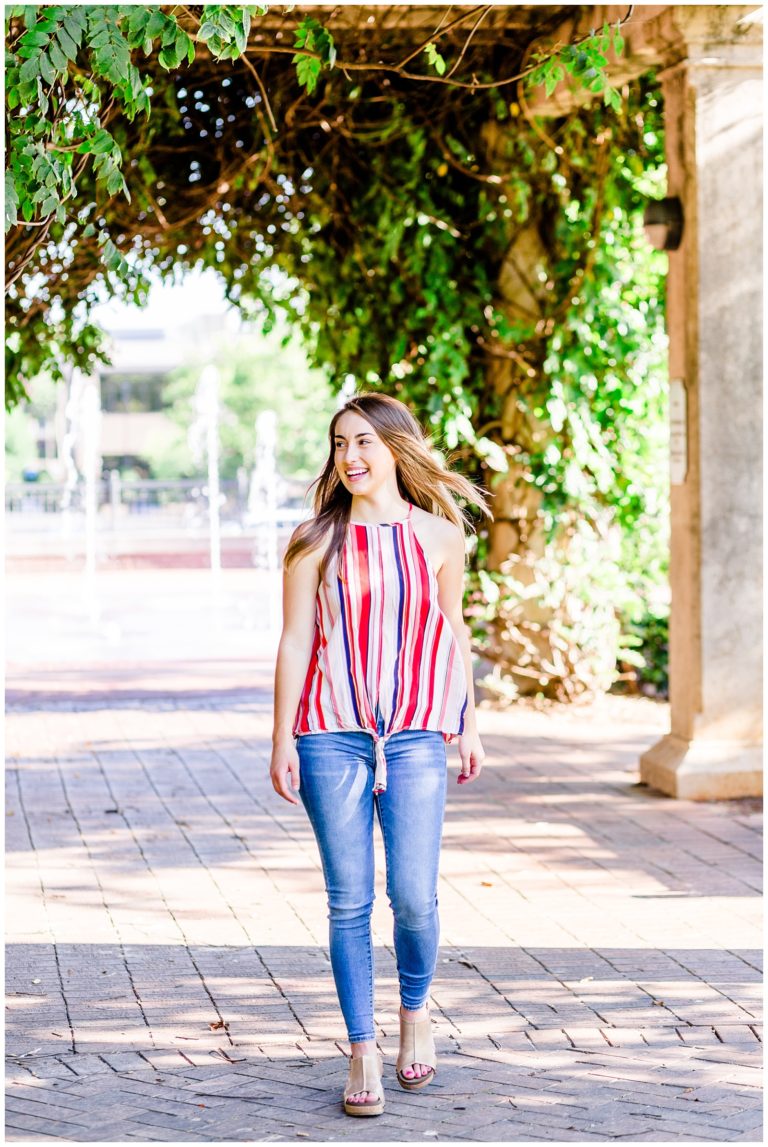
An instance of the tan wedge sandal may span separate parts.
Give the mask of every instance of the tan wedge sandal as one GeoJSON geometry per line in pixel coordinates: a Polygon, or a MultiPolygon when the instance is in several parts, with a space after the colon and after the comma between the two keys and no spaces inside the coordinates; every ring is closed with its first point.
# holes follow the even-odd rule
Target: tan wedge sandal
{"type": "Polygon", "coordinates": [[[436,1053],[432,1031],[430,1014],[419,1020],[409,1020],[400,1015],[400,1048],[396,1064],[397,1079],[403,1089],[416,1090],[424,1087],[430,1083],[436,1073],[436,1053]],[[416,1063],[420,1063],[432,1068],[426,1076],[408,1078],[401,1075],[401,1069],[416,1063]]]}
{"type": "Polygon", "coordinates": [[[343,1093],[344,1112],[353,1116],[370,1116],[381,1115],[384,1110],[385,1098],[382,1081],[383,1067],[383,1057],[379,1051],[358,1057],[350,1058],[348,1080],[343,1093]],[[369,1092],[377,1095],[377,1101],[360,1101],[350,1102],[348,1097],[361,1092],[369,1092]]]}

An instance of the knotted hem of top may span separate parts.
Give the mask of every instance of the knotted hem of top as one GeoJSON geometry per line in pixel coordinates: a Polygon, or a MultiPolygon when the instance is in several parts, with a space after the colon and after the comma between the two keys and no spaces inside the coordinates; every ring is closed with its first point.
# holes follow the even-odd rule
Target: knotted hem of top
{"type": "Polygon", "coordinates": [[[385,744],[391,734],[380,735],[375,731],[359,728],[344,730],[317,730],[306,733],[293,732],[294,740],[298,740],[299,737],[324,732],[361,732],[372,737],[374,742],[375,762],[373,793],[376,794],[385,792],[387,788],[387,765],[385,753],[385,744]]]}
{"type": "MultiPolygon", "coordinates": [[[[341,732],[363,732],[372,737],[374,742],[375,765],[373,791],[374,795],[387,791],[387,765],[385,751],[385,745],[392,733],[380,735],[371,730],[357,728],[353,730],[334,730],[341,732]]],[[[447,744],[451,744],[457,737],[461,736],[462,730],[456,733],[448,733],[438,730],[433,730],[440,732],[447,744]]],[[[294,733],[294,737],[313,734],[299,733],[294,733]]],[[[314,732],[324,732],[324,730],[318,730],[314,732]]]]}
{"type": "Polygon", "coordinates": [[[375,760],[376,764],[375,767],[373,791],[374,795],[385,792],[387,788],[387,766],[385,752],[386,735],[381,737],[377,734],[371,733],[370,735],[374,738],[375,760]]]}

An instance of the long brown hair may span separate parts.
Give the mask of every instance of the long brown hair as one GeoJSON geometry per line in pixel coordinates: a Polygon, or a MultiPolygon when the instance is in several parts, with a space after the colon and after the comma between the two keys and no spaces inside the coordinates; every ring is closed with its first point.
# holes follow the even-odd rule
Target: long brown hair
{"type": "Polygon", "coordinates": [[[352,497],[339,478],[335,465],[335,428],[339,419],[348,412],[356,412],[371,425],[395,457],[398,488],[402,497],[427,511],[444,517],[463,529],[475,529],[471,519],[457,504],[452,495],[456,494],[477,507],[488,517],[492,516],[483,491],[459,473],[452,471],[432,453],[432,442],[408,409],[402,402],[386,394],[362,393],[350,399],[334,414],[329,427],[329,456],[321,473],[309,488],[316,487],[313,499],[314,517],[300,526],[287,549],[284,561],[287,569],[303,553],[317,547],[330,531],[330,542],[321,561],[320,574],[322,579],[332,559],[340,555],[349,519],[352,497]]]}

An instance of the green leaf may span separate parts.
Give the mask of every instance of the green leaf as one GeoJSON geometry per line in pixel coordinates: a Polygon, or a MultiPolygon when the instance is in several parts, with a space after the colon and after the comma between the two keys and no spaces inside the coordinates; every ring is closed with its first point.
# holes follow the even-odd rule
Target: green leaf
{"type": "Polygon", "coordinates": [[[19,78],[22,83],[35,80],[39,74],[39,55],[26,61],[19,69],[19,78]]]}
{"type": "Polygon", "coordinates": [[[547,97],[551,96],[560,81],[564,79],[564,71],[562,67],[557,66],[553,66],[547,75],[545,81],[545,90],[547,97]]]}
{"type": "Polygon", "coordinates": [[[85,31],[85,21],[84,14],[79,10],[75,10],[71,14],[63,23],[59,31],[62,42],[62,47],[69,56],[68,45],[65,49],[65,43],[70,40],[76,52],[79,48],[85,31]]]}
{"type": "Polygon", "coordinates": [[[163,48],[158,55],[158,61],[165,70],[170,71],[177,68],[178,62],[174,46],[173,48],[163,48]]]}
{"type": "Polygon", "coordinates": [[[607,57],[597,49],[588,48],[586,53],[590,66],[596,68],[604,68],[607,64],[607,57]]]}
{"type": "Polygon", "coordinates": [[[161,38],[161,46],[168,47],[175,44],[180,30],[173,19],[167,18],[166,23],[161,38]]]}
{"type": "Polygon", "coordinates": [[[117,26],[112,13],[115,9],[101,8],[86,8],[91,36],[89,45],[94,71],[119,87],[122,83],[130,63],[130,52],[129,45],[117,26]]]}
{"type": "MultiPolygon", "coordinates": [[[[82,37],[85,33],[88,24],[87,13],[84,8],[75,5],[70,11],[70,16],[66,26],[69,31],[69,24],[73,23],[79,30],[82,37]]],[[[81,42],[77,38],[77,43],[81,42]]]]}
{"type": "Polygon", "coordinates": [[[116,194],[125,187],[123,177],[119,169],[114,167],[107,178],[106,185],[108,193],[112,195],[116,194]]]}
{"type": "Polygon", "coordinates": [[[293,56],[292,61],[296,66],[296,72],[299,83],[304,86],[310,95],[314,92],[321,69],[321,64],[319,60],[315,58],[297,54],[293,56]]]}
{"type": "Polygon", "coordinates": [[[318,22],[312,17],[307,17],[297,27],[295,31],[295,43],[297,47],[305,47],[310,48],[313,44],[314,29],[319,26],[318,22]]]}
{"type": "Polygon", "coordinates": [[[166,23],[166,15],[157,7],[150,9],[150,17],[144,32],[145,36],[153,39],[162,33],[166,23]]]}
{"type": "Polygon", "coordinates": [[[104,129],[99,129],[91,141],[91,152],[98,155],[111,152],[115,147],[114,139],[110,132],[104,129]]]}
{"type": "Polygon", "coordinates": [[[446,70],[446,63],[443,57],[438,51],[433,42],[429,42],[426,46],[424,50],[427,56],[429,64],[434,67],[438,74],[442,76],[446,70]]]}
{"type": "Polygon", "coordinates": [[[133,47],[137,47],[143,42],[146,37],[146,28],[152,16],[152,10],[143,6],[137,5],[130,10],[125,28],[125,34],[128,41],[133,47]]]}
{"type": "Polygon", "coordinates": [[[48,34],[35,28],[32,28],[25,32],[19,42],[19,54],[24,54],[24,52],[30,49],[35,50],[41,47],[47,46],[49,38],[48,34]]]}
{"type": "Polygon", "coordinates": [[[135,103],[140,96],[143,90],[143,82],[140,74],[136,66],[130,63],[125,79],[124,88],[127,89],[127,95],[131,103],[135,103]]]}
{"type": "Polygon", "coordinates": [[[52,84],[55,80],[57,75],[56,70],[48,56],[42,53],[39,58],[39,70],[42,77],[47,83],[52,84]]]}
{"type": "Polygon", "coordinates": [[[235,19],[231,12],[227,6],[220,6],[208,6],[209,10],[214,9],[216,13],[216,20],[223,36],[229,37],[234,34],[235,24],[235,19]]]}
{"type": "Polygon", "coordinates": [[[332,68],[336,59],[336,50],[333,38],[329,32],[313,17],[307,17],[299,25],[295,31],[295,47],[317,52],[320,59],[320,67],[324,64],[332,68]]]}
{"type": "Polygon", "coordinates": [[[68,59],[59,46],[58,42],[52,39],[48,50],[48,54],[51,61],[58,73],[66,72],[68,68],[68,59]]]}
{"type": "Polygon", "coordinates": [[[110,270],[116,269],[120,263],[120,254],[111,239],[107,237],[103,243],[102,252],[102,260],[110,270]]]}

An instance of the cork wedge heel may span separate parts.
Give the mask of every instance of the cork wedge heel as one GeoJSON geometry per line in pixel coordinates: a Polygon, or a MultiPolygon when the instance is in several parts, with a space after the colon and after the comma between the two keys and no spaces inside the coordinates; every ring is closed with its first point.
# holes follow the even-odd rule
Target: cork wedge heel
{"type": "Polygon", "coordinates": [[[343,1094],[343,1104],[345,1113],[352,1116],[373,1116],[380,1115],[384,1112],[385,1098],[382,1081],[383,1067],[383,1056],[378,1052],[349,1059],[349,1075],[343,1094]],[[376,1101],[350,1102],[350,1096],[361,1092],[369,1092],[378,1096],[376,1101]]]}
{"type": "Polygon", "coordinates": [[[436,1073],[437,1062],[430,1014],[422,1019],[409,1020],[400,1015],[400,1047],[396,1064],[397,1080],[405,1090],[418,1090],[428,1085],[436,1073]],[[427,1075],[417,1078],[407,1078],[402,1075],[402,1069],[415,1063],[420,1063],[432,1068],[427,1075]]]}

